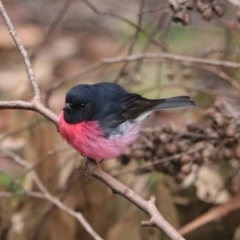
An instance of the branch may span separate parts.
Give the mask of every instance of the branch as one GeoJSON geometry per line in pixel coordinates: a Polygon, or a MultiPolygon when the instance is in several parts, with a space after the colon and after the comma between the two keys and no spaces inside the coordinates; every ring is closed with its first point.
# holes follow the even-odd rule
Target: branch
{"type": "Polygon", "coordinates": [[[139,53],[141,54],[137,54],[129,56],[124,56],[109,58],[105,58],[101,61],[106,64],[127,62],[126,61],[130,62],[142,59],[146,59],[153,60],[155,59],[160,60],[170,60],[178,62],[185,62],[189,63],[203,64],[215,66],[219,66],[231,68],[240,68],[240,64],[238,63],[227,61],[216,60],[201,58],[192,57],[186,56],[182,56],[174,54],[168,53],[139,53]]]}
{"type": "Polygon", "coordinates": [[[184,235],[195,230],[196,229],[210,222],[217,221],[230,213],[239,209],[240,207],[240,196],[238,195],[226,203],[222,205],[214,207],[210,210],[204,214],[203,214],[184,226],[178,231],[183,235],[184,235]]]}
{"type": "Polygon", "coordinates": [[[59,80],[54,82],[50,87],[51,88],[46,89],[46,102],[48,102],[49,98],[53,91],[54,91],[65,84],[82,76],[88,73],[96,70],[102,67],[106,64],[112,64],[126,62],[132,62],[146,59],[147,60],[169,60],[174,61],[187,66],[193,66],[213,73],[219,76],[228,82],[234,87],[240,91],[240,84],[233,78],[227,75],[226,73],[219,69],[214,69],[207,66],[226,67],[235,69],[240,68],[240,64],[238,63],[227,61],[215,60],[203,58],[199,58],[186,56],[181,56],[176,54],[166,53],[141,53],[127,56],[123,56],[108,58],[103,58],[102,61],[96,63],[88,67],[73,75],[59,80]]]}
{"type": "Polygon", "coordinates": [[[77,212],[67,206],[57,199],[57,198],[50,194],[41,181],[35,171],[32,171],[31,173],[36,184],[43,194],[45,199],[52,203],[60,209],[65,212],[77,219],[78,221],[92,237],[96,240],[103,240],[92,228],[91,226],[86,220],[83,215],[79,212],[77,212]]]}
{"type": "Polygon", "coordinates": [[[91,175],[92,176],[98,179],[111,188],[113,192],[118,194],[125,198],[131,202],[140,209],[150,216],[150,220],[142,222],[142,226],[147,226],[156,227],[161,230],[165,232],[167,236],[168,236],[173,240],[184,240],[184,239],[163,217],[158,210],[155,204],[155,196],[151,196],[149,201],[146,201],[132,190],[124,185],[120,182],[108,174],[99,167],[94,164],[90,159],[88,162],[87,160],[87,168],[90,169],[91,175]]]}
{"type": "Polygon", "coordinates": [[[34,111],[39,113],[48,119],[52,122],[57,126],[58,126],[58,117],[49,109],[44,106],[39,100],[35,99],[33,99],[32,102],[28,102],[20,100],[12,101],[0,101],[0,109],[16,109],[29,110],[34,111]]]}
{"type": "MultiPolygon", "coordinates": [[[[41,192],[41,193],[29,191],[29,190],[23,188],[25,194],[34,197],[47,200],[56,206],[63,211],[67,213],[77,219],[78,221],[91,236],[96,240],[103,240],[92,228],[91,226],[80,212],[77,212],[70,208],[55,197],[49,192],[43,184],[33,168],[33,166],[23,159],[22,159],[18,156],[17,155],[10,152],[8,152],[4,153],[9,156],[17,163],[27,170],[27,172],[31,171],[30,174],[31,174],[34,181],[41,192]]],[[[2,194],[5,197],[9,197],[12,195],[8,195],[3,193],[2,194]]],[[[1,193],[0,196],[1,197],[1,193]]]]}

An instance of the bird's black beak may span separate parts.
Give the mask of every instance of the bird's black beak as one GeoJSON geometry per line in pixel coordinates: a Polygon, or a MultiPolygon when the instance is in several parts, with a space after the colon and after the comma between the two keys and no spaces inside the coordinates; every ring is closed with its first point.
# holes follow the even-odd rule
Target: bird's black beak
{"type": "Polygon", "coordinates": [[[72,109],[72,107],[70,103],[66,103],[64,108],[62,109],[64,110],[68,110],[72,109]]]}

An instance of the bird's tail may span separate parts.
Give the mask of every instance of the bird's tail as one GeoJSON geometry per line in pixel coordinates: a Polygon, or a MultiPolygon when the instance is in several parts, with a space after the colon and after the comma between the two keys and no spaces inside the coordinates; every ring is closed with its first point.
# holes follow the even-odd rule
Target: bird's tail
{"type": "Polygon", "coordinates": [[[196,104],[187,96],[179,96],[177,97],[173,97],[165,99],[166,100],[162,102],[153,108],[157,110],[158,109],[174,108],[183,107],[192,106],[196,106],[196,104]]]}

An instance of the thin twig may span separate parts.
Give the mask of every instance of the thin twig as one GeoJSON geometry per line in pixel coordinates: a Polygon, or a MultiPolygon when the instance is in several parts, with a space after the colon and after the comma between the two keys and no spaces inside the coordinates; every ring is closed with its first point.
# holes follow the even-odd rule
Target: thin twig
{"type": "Polygon", "coordinates": [[[89,234],[96,240],[103,240],[92,228],[91,226],[86,220],[80,212],[77,212],[67,206],[60,201],[55,197],[49,193],[49,192],[45,187],[34,170],[31,173],[36,184],[43,194],[45,199],[52,203],[60,209],[72,216],[76,218],[82,225],[89,234]]]}
{"type": "Polygon", "coordinates": [[[213,69],[207,68],[207,65],[213,66],[233,68],[240,68],[240,64],[238,63],[228,61],[214,60],[203,58],[198,58],[194,57],[184,56],[168,53],[140,53],[142,54],[137,54],[126,56],[115,57],[109,58],[103,58],[102,61],[91,65],[88,67],[73,75],[59,80],[53,83],[51,87],[46,90],[46,98],[49,99],[50,94],[55,90],[67,83],[90,72],[94,71],[104,66],[104,64],[110,64],[121,63],[126,61],[130,62],[142,60],[170,60],[178,62],[181,64],[189,66],[193,67],[192,63],[195,64],[194,67],[209,71],[216,74],[221,77],[228,82],[234,87],[240,90],[240,84],[233,78],[229,76],[225,73],[223,71],[219,71],[219,69],[213,69]],[[198,64],[205,64],[203,65],[197,65],[198,64]]]}
{"type": "Polygon", "coordinates": [[[30,164],[26,161],[15,154],[14,154],[10,152],[6,152],[6,154],[9,154],[14,161],[23,167],[27,170],[31,170],[31,172],[30,173],[34,181],[41,192],[40,194],[38,193],[33,195],[30,191],[24,189],[24,192],[30,196],[33,196],[38,198],[45,199],[52,203],[60,209],[64,211],[78,220],[79,222],[92,237],[96,240],[103,240],[92,228],[80,212],[77,212],[70,208],[64,204],[62,202],[52,195],[50,193],[43,184],[40,179],[36,173],[33,169],[32,165],[30,164]]]}
{"type": "MultiPolygon", "coordinates": [[[[90,1],[86,0],[81,0],[96,14],[102,16],[106,16],[114,18],[124,22],[136,29],[140,32],[147,37],[149,37],[147,31],[146,31],[142,28],[141,28],[136,24],[128,19],[115,13],[107,12],[102,12],[97,9],[90,1]]],[[[155,45],[162,49],[164,49],[164,48],[157,40],[153,39],[151,39],[151,42],[155,45]]]]}
{"type": "Polygon", "coordinates": [[[217,66],[222,66],[235,69],[240,68],[240,63],[238,63],[227,61],[215,60],[202,58],[198,58],[194,57],[184,56],[168,53],[140,53],[142,54],[137,54],[129,56],[123,56],[112,58],[106,58],[102,59],[102,62],[108,64],[125,62],[126,61],[130,61],[128,62],[135,61],[140,59],[144,59],[153,60],[155,59],[160,60],[170,60],[178,62],[187,62],[217,66]]]}
{"type": "MultiPolygon", "coordinates": [[[[139,36],[140,30],[142,26],[142,15],[138,15],[138,19],[137,24],[138,28],[136,28],[135,33],[133,37],[132,41],[128,48],[127,55],[132,55],[132,54],[137,43],[138,38],[139,36]]],[[[127,70],[127,69],[129,62],[125,61],[123,65],[116,77],[114,81],[112,82],[118,83],[120,79],[125,73],[127,70]]],[[[142,12],[144,8],[145,4],[145,0],[140,0],[139,11],[140,12],[142,12]]]]}
{"type": "Polygon", "coordinates": [[[63,5],[62,7],[51,24],[46,34],[44,39],[33,51],[30,57],[32,61],[33,60],[34,60],[36,56],[44,47],[49,42],[57,28],[62,19],[68,10],[71,5],[72,1],[73,0],[66,0],[63,5]]]}
{"type": "Polygon", "coordinates": [[[240,207],[240,196],[238,195],[226,203],[222,205],[214,207],[207,212],[198,217],[181,228],[179,231],[182,235],[184,235],[195,230],[196,229],[210,222],[217,221],[230,213],[239,209],[240,207]]]}

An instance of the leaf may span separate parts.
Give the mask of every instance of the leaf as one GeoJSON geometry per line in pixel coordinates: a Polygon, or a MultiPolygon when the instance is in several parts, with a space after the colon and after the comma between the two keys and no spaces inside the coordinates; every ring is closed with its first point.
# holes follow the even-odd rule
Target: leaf
{"type": "Polygon", "coordinates": [[[225,188],[224,183],[220,175],[213,167],[207,166],[202,166],[199,171],[198,174],[195,184],[197,191],[197,197],[201,200],[205,202],[210,203],[221,204],[226,202],[230,199],[230,195],[228,191],[225,188]]]}

